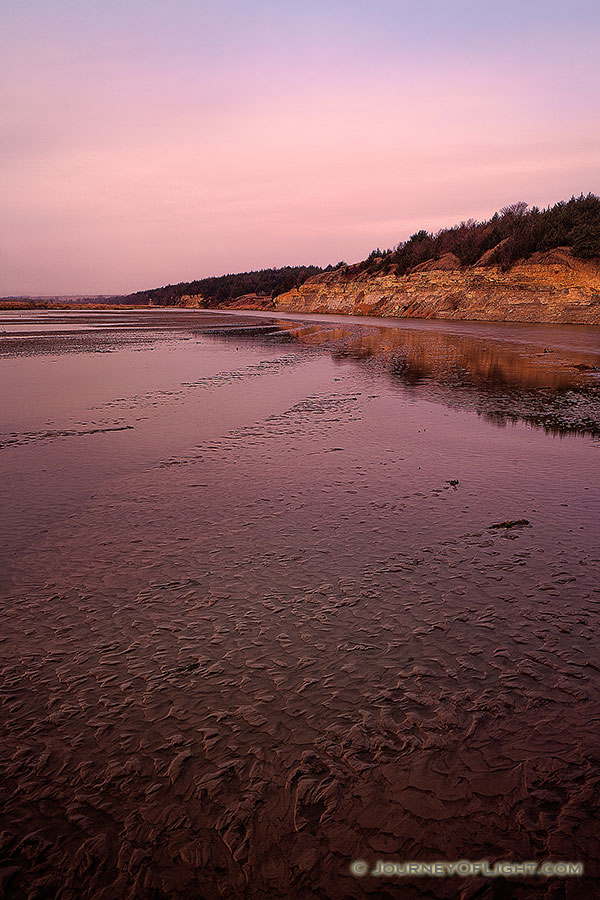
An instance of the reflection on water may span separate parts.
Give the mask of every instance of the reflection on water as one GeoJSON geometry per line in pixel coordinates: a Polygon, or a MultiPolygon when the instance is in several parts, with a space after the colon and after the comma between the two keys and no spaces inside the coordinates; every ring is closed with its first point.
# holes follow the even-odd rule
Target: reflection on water
{"type": "Polygon", "coordinates": [[[0,552],[0,890],[8,900],[271,900],[384,900],[587,900],[595,895],[600,858],[597,835],[600,698],[597,652],[600,595],[598,443],[584,433],[598,434],[597,339],[595,329],[413,326],[161,310],[110,315],[66,314],[51,321],[73,326],[61,332],[0,336],[2,424],[0,500],[5,533],[0,552]],[[358,878],[349,870],[353,861],[564,860],[584,862],[582,879],[358,878]],[[557,441],[551,427],[570,435],[557,441]]]}
{"type": "MultiPolygon", "coordinates": [[[[269,326],[256,326],[256,332],[271,340],[285,340],[330,351],[334,359],[359,361],[370,371],[384,373],[407,388],[420,387],[423,395],[475,409],[496,425],[503,426],[509,421],[522,420],[556,434],[573,433],[600,434],[600,349],[594,346],[600,342],[594,329],[589,329],[590,347],[573,351],[507,341],[434,331],[424,331],[384,327],[350,326],[330,328],[325,325],[296,325],[276,322],[269,326]]],[[[229,335],[230,339],[256,336],[251,325],[229,335]]],[[[229,330],[222,328],[219,334],[227,340],[229,330]]]]}

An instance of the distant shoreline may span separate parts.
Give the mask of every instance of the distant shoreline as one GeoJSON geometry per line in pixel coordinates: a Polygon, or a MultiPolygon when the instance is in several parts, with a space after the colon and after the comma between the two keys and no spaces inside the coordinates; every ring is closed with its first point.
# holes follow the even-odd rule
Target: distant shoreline
{"type": "Polygon", "coordinates": [[[161,308],[148,304],[125,304],[117,303],[107,304],[99,303],[71,302],[27,300],[17,300],[15,301],[0,299],[0,310],[4,311],[49,310],[47,311],[92,310],[108,310],[143,309],[161,308]]]}
{"type": "Polygon", "coordinates": [[[267,316],[289,318],[295,315],[304,317],[308,315],[326,319],[332,316],[363,319],[367,325],[370,319],[385,320],[393,319],[399,323],[404,321],[450,323],[454,324],[463,323],[543,325],[600,327],[600,322],[570,321],[551,321],[540,319],[527,319],[479,317],[463,317],[459,319],[441,315],[437,316],[397,315],[357,310],[321,309],[313,310],[304,308],[280,307],[267,308],[251,304],[230,306],[225,304],[213,307],[175,305],[87,304],[12,303],[0,301],[0,312],[15,311],[57,312],[94,311],[137,311],[204,312],[257,313],[267,316]]]}

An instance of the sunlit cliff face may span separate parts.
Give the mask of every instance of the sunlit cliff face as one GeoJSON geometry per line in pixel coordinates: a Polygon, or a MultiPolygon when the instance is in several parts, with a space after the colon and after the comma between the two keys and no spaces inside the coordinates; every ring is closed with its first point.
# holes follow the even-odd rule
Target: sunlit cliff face
{"type": "Polygon", "coordinates": [[[6,142],[1,156],[3,253],[0,294],[118,293],[225,272],[297,263],[325,264],[364,258],[374,246],[391,246],[422,227],[433,230],[470,217],[482,218],[518,198],[542,206],[575,193],[598,190],[599,125],[589,114],[600,86],[596,55],[598,7],[582,0],[568,6],[510,3],[483,10],[466,2],[450,5],[437,0],[419,8],[380,0],[368,7],[346,2],[291,4],[226,2],[219,5],[178,1],[168,8],[159,2],[73,6],[64,0],[9,6],[3,14],[6,142]]]}

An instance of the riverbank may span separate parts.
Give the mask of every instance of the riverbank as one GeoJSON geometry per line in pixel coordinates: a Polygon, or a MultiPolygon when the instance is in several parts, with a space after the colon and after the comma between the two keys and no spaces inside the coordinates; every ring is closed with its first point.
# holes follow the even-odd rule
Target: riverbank
{"type": "Polygon", "coordinates": [[[483,321],[502,321],[600,325],[600,261],[576,259],[566,247],[544,253],[538,253],[506,270],[489,264],[462,267],[452,253],[418,266],[405,276],[390,272],[379,274],[351,266],[311,277],[299,287],[275,298],[274,310],[286,311],[483,321]]]}

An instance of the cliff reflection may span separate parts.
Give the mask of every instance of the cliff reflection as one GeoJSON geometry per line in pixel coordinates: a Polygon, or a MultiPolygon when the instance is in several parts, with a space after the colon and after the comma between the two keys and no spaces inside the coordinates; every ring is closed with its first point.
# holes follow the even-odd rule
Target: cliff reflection
{"type": "MultiPolygon", "coordinates": [[[[325,323],[305,324],[273,320],[269,327],[261,326],[262,339],[297,343],[309,348],[328,350],[336,360],[357,362],[369,372],[386,376],[405,390],[420,390],[449,405],[469,406],[501,428],[511,421],[523,421],[556,434],[583,433],[600,437],[600,352],[555,350],[519,341],[512,342],[441,331],[359,326],[329,326],[325,323]]],[[[238,330],[230,337],[258,336],[258,331],[251,327],[242,334],[238,330]]],[[[219,337],[227,336],[224,328],[219,337]]]]}

